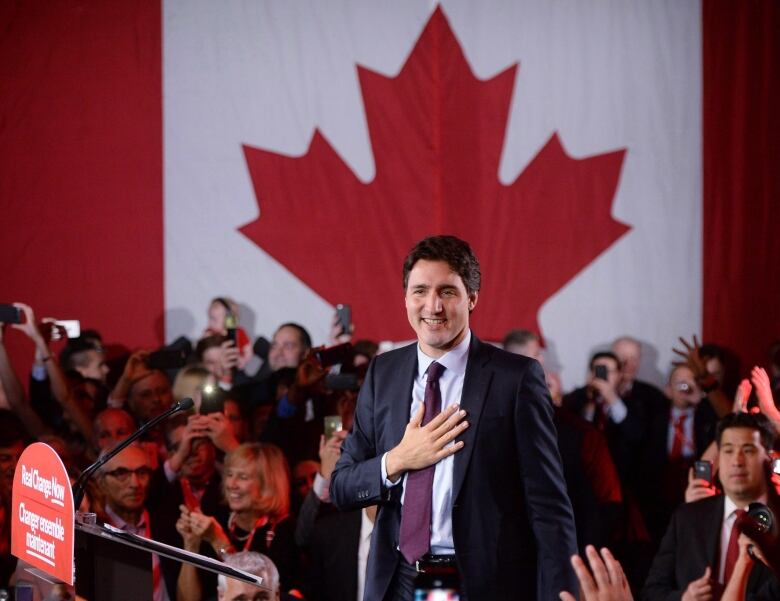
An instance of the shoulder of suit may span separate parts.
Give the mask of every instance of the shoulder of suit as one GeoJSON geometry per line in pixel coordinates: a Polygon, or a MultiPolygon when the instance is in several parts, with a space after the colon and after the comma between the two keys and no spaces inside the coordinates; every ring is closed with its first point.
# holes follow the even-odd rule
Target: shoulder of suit
{"type": "Polygon", "coordinates": [[[408,361],[411,354],[416,357],[416,352],[417,342],[412,342],[410,344],[387,351],[376,355],[373,360],[376,365],[379,366],[390,365],[396,362],[408,361]]]}
{"type": "Polygon", "coordinates": [[[698,517],[706,515],[721,515],[723,508],[723,495],[719,494],[696,501],[683,503],[677,508],[676,513],[680,519],[698,517]]]}
{"type": "Polygon", "coordinates": [[[474,352],[475,356],[482,356],[489,359],[494,365],[501,367],[508,367],[514,370],[521,371],[528,368],[536,362],[535,360],[525,356],[509,352],[495,345],[481,341],[477,339],[474,344],[474,352]]]}

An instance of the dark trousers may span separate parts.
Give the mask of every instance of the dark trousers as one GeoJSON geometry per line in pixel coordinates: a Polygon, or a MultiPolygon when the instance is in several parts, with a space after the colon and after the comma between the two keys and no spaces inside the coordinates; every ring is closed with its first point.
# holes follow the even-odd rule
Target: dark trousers
{"type": "Polygon", "coordinates": [[[414,601],[415,580],[417,576],[416,568],[410,564],[399,554],[399,561],[388,592],[385,597],[385,601],[414,601]]]}

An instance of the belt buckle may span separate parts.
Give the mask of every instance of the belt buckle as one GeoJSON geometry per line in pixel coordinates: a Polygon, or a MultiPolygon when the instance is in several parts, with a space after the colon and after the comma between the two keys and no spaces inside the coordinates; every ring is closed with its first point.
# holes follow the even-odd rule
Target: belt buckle
{"type": "Polygon", "coordinates": [[[418,574],[419,573],[425,573],[425,571],[423,567],[422,568],[422,563],[420,559],[415,560],[415,568],[418,574]]]}

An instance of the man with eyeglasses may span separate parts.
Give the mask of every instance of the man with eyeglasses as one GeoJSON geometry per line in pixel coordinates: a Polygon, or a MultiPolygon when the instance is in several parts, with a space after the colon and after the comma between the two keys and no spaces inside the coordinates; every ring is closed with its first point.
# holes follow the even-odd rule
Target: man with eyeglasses
{"type": "MultiPolygon", "coordinates": [[[[115,527],[148,538],[154,538],[155,528],[146,507],[153,472],[147,452],[141,446],[131,445],[105,464],[98,473],[97,481],[105,497],[105,520],[115,527]]],[[[175,597],[175,581],[170,596],[166,586],[166,581],[162,576],[159,557],[153,554],[153,579],[154,601],[167,601],[175,597]]]]}

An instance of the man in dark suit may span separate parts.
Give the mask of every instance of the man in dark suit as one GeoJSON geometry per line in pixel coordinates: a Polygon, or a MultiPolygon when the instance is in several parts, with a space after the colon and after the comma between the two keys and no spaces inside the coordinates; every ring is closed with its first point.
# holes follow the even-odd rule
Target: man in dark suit
{"type": "Polygon", "coordinates": [[[656,546],[665,532],[672,513],[684,500],[684,493],[688,480],[688,472],[696,458],[701,456],[714,439],[717,420],[715,412],[699,387],[692,371],[685,364],[674,368],[670,374],[667,391],[669,395],[663,406],[652,418],[648,426],[647,442],[643,447],[641,457],[641,468],[637,471],[642,476],[636,479],[635,490],[653,542],[656,546]]]}
{"type": "MultiPolygon", "coordinates": [[[[719,422],[717,432],[719,475],[724,494],[680,506],[673,516],[650,571],[642,596],[647,601],[679,599],[690,601],[717,598],[728,583],[739,556],[739,533],[733,522],[754,502],[762,502],[778,510],[777,497],[771,484],[769,450],[773,447],[774,433],[767,419],[761,414],[734,413],[726,416],[719,422]]],[[[776,599],[777,584],[769,570],[759,563],[753,569],[746,586],[746,597],[756,599],[776,599]]]]}
{"type": "Polygon", "coordinates": [[[457,570],[462,598],[471,601],[513,599],[555,599],[561,589],[575,590],[576,582],[568,560],[577,548],[571,505],[567,497],[552,419],[552,408],[541,367],[535,360],[511,354],[479,341],[469,330],[469,314],[476,306],[480,284],[479,263],[467,243],[451,236],[434,236],[418,243],[404,261],[404,282],[407,316],[417,336],[417,344],[380,355],[372,362],[361,390],[353,431],[345,441],[330,487],[331,499],[343,510],[380,503],[370,549],[364,599],[412,600],[417,573],[432,567],[457,570]]]}

